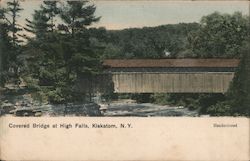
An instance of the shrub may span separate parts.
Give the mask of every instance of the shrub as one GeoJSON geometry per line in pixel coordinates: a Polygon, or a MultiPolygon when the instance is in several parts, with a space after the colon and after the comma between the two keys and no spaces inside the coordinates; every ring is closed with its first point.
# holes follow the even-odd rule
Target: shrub
{"type": "Polygon", "coordinates": [[[45,103],[46,102],[47,103],[48,102],[48,98],[46,94],[47,93],[45,93],[42,91],[39,91],[31,93],[31,96],[34,101],[41,103],[45,103]]]}
{"type": "Polygon", "coordinates": [[[230,102],[226,101],[222,102],[220,102],[216,104],[209,107],[208,106],[207,113],[208,113],[212,116],[231,116],[232,114],[232,108],[230,104],[230,102]]]}
{"type": "Polygon", "coordinates": [[[47,93],[49,102],[54,103],[61,103],[65,102],[65,98],[62,93],[62,90],[60,88],[56,88],[55,90],[50,91],[47,93]]]}
{"type": "Polygon", "coordinates": [[[23,77],[24,82],[26,83],[28,88],[34,90],[40,90],[41,89],[39,85],[38,84],[39,80],[37,79],[35,79],[30,76],[25,76],[27,77],[23,77]]]}
{"type": "Polygon", "coordinates": [[[223,94],[217,93],[219,94],[213,93],[215,94],[201,94],[199,97],[199,106],[200,104],[199,113],[202,114],[207,114],[207,109],[211,106],[215,105],[219,102],[222,102],[226,100],[226,96],[223,94]]]}
{"type": "Polygon", "coordinates": [[[150,98],[151,102],[161,105],[173,104],[170,102],[169,101],[169,95],[168,94],[160,93],[154,93],[156,94],[152,94],[150,97],[152,98],[150,98]]]}
{"type": "Polygon", "coordinates": [[[147,103],[152,102],[152,100],[151,93],[140,93],[136,94],[132,94],[132,97],[131,98],[135,100],[139,103],[147,103]]]}

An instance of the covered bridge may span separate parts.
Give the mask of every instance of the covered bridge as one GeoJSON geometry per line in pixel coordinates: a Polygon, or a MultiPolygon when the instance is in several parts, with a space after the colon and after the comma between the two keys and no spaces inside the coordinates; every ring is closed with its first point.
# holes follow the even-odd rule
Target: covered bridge
{"type": "Polygon", "coordinates": [[[112,74],[112,80],[114,84],[114,91],[117,93],[224,93],[227,91],[228,87],[234,76],[234,73],[239,63],[239,59],[106,59],[103,64],[106,69],[106,71],[112,74]]]}

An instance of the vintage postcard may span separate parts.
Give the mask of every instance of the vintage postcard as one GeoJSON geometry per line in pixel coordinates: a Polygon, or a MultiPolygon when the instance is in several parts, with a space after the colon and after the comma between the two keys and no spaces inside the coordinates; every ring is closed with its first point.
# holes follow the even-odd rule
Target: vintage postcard
{"type": "Polygon", "coordinates": [[[250,40],[250,1],[197,1],[179,0],[175,1],[159,0],[0,0],[0,160],[129,160],[157,160],[178,161],[182,160],[219,161],[250,161],[250,40]]]}

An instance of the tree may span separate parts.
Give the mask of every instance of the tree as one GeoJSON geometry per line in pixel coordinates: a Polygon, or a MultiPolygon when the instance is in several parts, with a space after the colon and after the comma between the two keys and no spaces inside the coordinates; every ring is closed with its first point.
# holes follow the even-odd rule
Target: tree
{"type": "Polygon", "coordinates": [[[231,100],[232,102],[231,104],[233,113],[237,113],[241,115],[246,115],[250,116],[250,55],[249,50],[250,52],[250,46],[249,41],[246,41],[244,46],[241,49],[242,57],[238,68],[235,74],[235,76],[229,90],[227,94],[228,96],[228,100],[231,100]]]}
{"type": "Polygon", "coordinates": [[[39,80],[39,85],[54,85],[49,82],[57,81],[52,77],[52,73],[57,69],[57,64],[62,60],[58,59],[58,53],[54,51],[57,50],[56,46],[58,39],[58,35],[55,30],[56,22],[55,20],[58,14],[59,14],[58,1],[43,1],[39,9],[34,11],[32,20],[26,19],[26,25],[25,30],[35,35],[34,39],[26,35],[24,36],[28,41],[27,45],[25,45],[25,51],[27,68],[26,69],[26,77],[30,77],[39,80]]]}
{"type": "Polygon", "coordinates": [[[8,65],[10,61],[9,49],[11,48],[10,38],[8,34],[8,26],[6,22],[4,22],[4,19],[3,19],[5,12],[3,8],[0,8],[0,86],[4,86],[5,83],[8,79],[8,75],[7,74],[9,66],[8,65]]]}
{"type": "Polygon", "coordinates": [[[10,53],[10,59],[9,61],[10,65],[9,70],[13,72],[13,77],[16,84],[19,77],[19,72],[21,64],[22,62],[17,58],[21,55],[22,51],[20,44],[23,41],[19,39],[19,31],[23,30],[19,24],[17,24],[17,18],[20,17],[19,12],[23,10],[20,6],[20,2],[17,0],[13,0],[8,2],[7,3],[7,12],[6,12],[10,17],[8,21],[9,23],[8,30],[10,34],[12,47],[11,46],[10,53]]]}
{"type": "Polygon", "coordinates": [[[230,85],[228,92],[227,90],[226,96],[224,100],[218,102],[218,103],[207,108],[207,113],[214,116],[239,116],[237,115],[245,116],[250,116],[250,63],[250,46],[249,41],[246,41],[240,50],[242,57],[241,55],[241,60],[239,65],[235,73],[233,80],[230,85]]]}
{"type": "Polygon", "coordinates": [[[22,9],[18,0],[14,0],[12,1],[8,1],[7,4],[7,8],[2,8],[0,9],[0,13],[1,37],[1,41],[0,39],[2,54],[1,52],[2,64],[2,70],[1,74],[2,80],[2,84],[7,81],[11,78],[15,79],[15,83],[17,83],[16,80],[19,78],[19,70],[21,65],[21,61],[17,57],[20,56],[22,51],[21,50],[19,36],[18,32],[22,30],[18,24],[17,23],[17,19],[19,16],[19,14],[22,9]]]}
{"type": "Polygon", "coordinates": [[[58,14],[59,14],[58,1],[43,1],[43,4],[41,5],[39,10],[35,10],[35,12],[33,15],[33,20],[26,19],[26,26],[25,30],[34,34],[37,38],[38,39],[44,38],[45,37],[47,33],[55,31],[54,30],[56,25],[55,23],[55,19],[58,14]]]}
{"type": "Polygon", "coordinates": [[[189,43],[188,47],[192,50],[194,56],[203,58],[222,57],[240,57],[240,50],[239,50],[243,43],[249,35],[249,25],[248,21],[249,21],[247,16],[243,16],[241,13],[237,12],[231,15],[227,14],[221,14],[217,12],[203,17],[200,22],[201,26],[200,30],[189,35],[188,39],[189,43]]]}
{"type": "Polygon", "coordinates": [[[90,36],[89,31],[86,27],[91,25],[93,23],[99,21],[100,17],[97,17],[94,15],[96,8],[94,5],[87,5],[88,1],[67,1],[67,4],[61,10],[61,18],[64,23],[59,26],[64,26],[64,30],[66,27],[66,35],[70,35],[73,37],[68,39],[68,40],[64,47],[67,51],[64,56],[64,57],[68,63],[67,66],[68,80],[69,78],[70,72],[83,73],[91,73],[91,65],[96,66],[91,62],[97,58],[93,51],[94,47],[90,40],[90,36]]]}
{"type": "MultiPolygon", "coordinates": [[[[49,19],[45,14],[43,11],[38,11],[40,10],[36,11],[35,12],[33,16],[33,21],[31,21],[27,19],[26,20],[27,24],[26,22],[26,27],[24,29],[29,32],[33,34],[38,38],[36,39],[39,39],[45,36],[45,35],[48,31],[49,25],[47,24],[49,20],[49,19]]],[[[25,35],[23,36],[28,39],[30,38],[25,35]]]]}
{"type": "Polygon", "coordinates": [[[75,32],[76,32],[90,25],[94,22],[98,22],[100,18],[101,17],[96,17],[94,14],[96,9],[95,5],[87,5],[88,1],[67,1],[67,5],[62,8],[61,14],[61,18],[65,24],[61,24],[60,27],[62,29],[67,32],[71,33],[72,36],[74,36],[75,32]]]}
{"type": "Polygon", "coordinates": [[[6,72],[8,71],[8,67],[7,64],[9,61],[8,54],[9,56],[7,47],[10,46],[9,40],[6,29],[6,24],[0,23],[0,86],[3,86],[6,81],[7,81],[7,77],[6,72]]]}
{"type": "Polygon", "coordinates": [[[20,2],[17,0],[11,0],[13,1],[8,1],[7,4],[7,12],[9,16],[10,14],[10,19],[12,20],[8,20],[10,27],[9,32],[10,30],[11,36],[11,41],[13,45],[14,46],[18,46],[21,41],[22,40],[19,40],[18,36],[18,32],[22,30],[21,26],[18,24],[17,23],[17,18],[20,17],[19,12],[23,10],[20,6],[20,2]]]}
{"type": "Polygon", "coordinates": [[[186,48],[187,40],[187,36],[190,32],[199,30],[199,26],[198,23],[192,23],[188,24],[184,23],[178,24],[171,24],[154,27],[145,27],[141,29],[137,28],[126,29],[117,31],[107,31],[105,43],[109,45],[107,45],[108,50],[111,46],[112,43],[111,53],[114,53],[114,49],[116,49],[116,55],[113,54],[112,57],[119,58],[164,58],[168,55],[165,53],[169,53],[168,57],[174,58],[177,57],[184,57],[183,51],[187,50],[186,48]]]}
{"type": "Polygon", "coordinates": [[[50,30],[51,31],[53,32],[55,27],[55,18],[60,12],[59,8],[58,7],[58,1],[43,1],[44,5],[41,5],[42,12],[43,10],[45,14],[46,13],[47,16],[49,20],[49,24],[48,22],[50,30]]]}
{"type": "MultiPolygon", "coordinates": [[[[80,77],[85,77],[91,79],[93,75],[97,74],[100,67],[100,57],[97,51],[95,51],[99,48],[97,44],[93,43],[95,41],[91,41],[91,35],[89,29],[86,28],[93,23],[99,21],[100,17],[97,17],[94,15],[96,8],[94,5],[87,5],[88,1],[67,1],[66,5],[62,7],[61,12],[61,18],[64,23],[59,25],[59,29],[64,29],[66,38],[63,44],[64,53],[63,51],[63,57],[65,61],[65,67],[66,73],[65,77],[66,79],[67,89],[72,95],[72,89],[76,80],[80,77]]],[[[90,88],[89,92],[90,98],[92,92],[90,88]]]]}
{"type": "MultiPolygon", "coordinates": [[[[55,103],[61,103],[78,101],[82,99],[83,100],[86,93],[79,94],[77,89],[75,88],[76,82],[79,78],[83,76],[91,80],[93,76],[99,72],[100,64],[99,45],[95,38],[93,38],[92,33],[87,27],[91,25],[93,21],[96,22],[100,19],[94,16],[95,9],[95,5],[86,6],[87,1],[72,1],[66,2],[65,6],[60,7],[54,3],[46,1],[33,15],[33,20],[29,22],[27,29],[36,34],[35,38],[30,40],[26,47],[25,53],[29,55],[29,70],[28,72],[33,78],[38,80],[38,85],[42,87],[38,90],[42,90],[48,97],[50,102],[55,103]],[[59,12],[62,24],[59,24],[57,29],[55,21],[55,18],[59,12]],[[61,30],[66,28],[66,30],[61,30]]],[[[93,92],[90,85],[89,88],[89,96],[93,92]]]]}

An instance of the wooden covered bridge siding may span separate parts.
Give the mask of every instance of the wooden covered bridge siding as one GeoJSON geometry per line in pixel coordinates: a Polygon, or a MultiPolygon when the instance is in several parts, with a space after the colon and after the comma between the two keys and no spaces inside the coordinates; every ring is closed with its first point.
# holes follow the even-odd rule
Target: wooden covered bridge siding
{"type": "Polygon", "coordinates": [[[229,84],[233,77],[234,73],[113,73],[114,89],[116,93],[223,93],[227,91],[229,84]]]}
{"type": "Polygon", "coordinates": [[[233,79],[235,70],[238,65],[239,61],[234,59],[168,59],[138,60],[105,60],[104,65],[108,67],[107,70],[112,73],[112,78],[114,85],[114,91],[117,93],[225,93],[227,90],[232,79],[233,79]]]}

